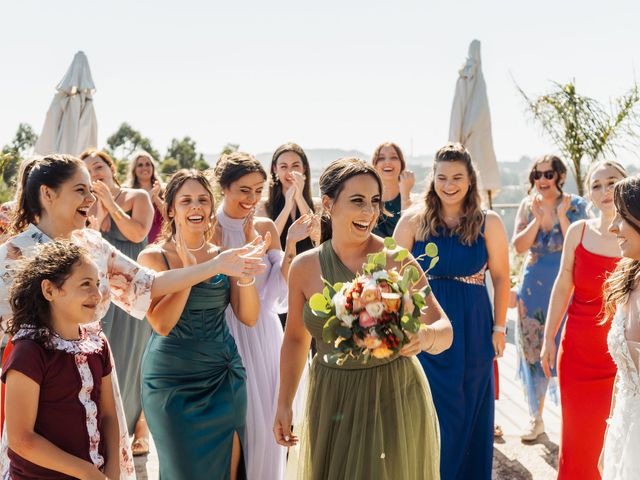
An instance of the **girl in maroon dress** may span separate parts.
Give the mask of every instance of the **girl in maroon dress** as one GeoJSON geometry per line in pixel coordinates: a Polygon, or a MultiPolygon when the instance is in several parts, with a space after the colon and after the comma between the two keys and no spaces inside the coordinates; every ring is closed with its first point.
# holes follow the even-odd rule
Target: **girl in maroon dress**
{"type": "Polygon", "coordinates": [[[2,371],[2,381],[6,383],[6,429],[8,441],[9,475],[10,479],[114,479],[120,476],[119,453],[119,428],[111,379],[111,363],[108,345],[103,335],[83,325],[94,321],[95,311],[101,299],[98,268],[83,248],[68,241],[56,241],[44,245],[36,257],[25,263],[16,275],[10,294],[13,315],[8,324],[8,333],[12,335],[13,349],[2,371]]]}
{"type": "Polygon", "coordinates": [[[606,161],[593,164],[586,177],[586,185],[592,203],[600,212],[600,217],[576,222],[569,227],[563,247],[561,266],[551,294],[545,329],[545,338],[541,354],[541,363],[546,375],[550,377],[556,356],[555,337],[564,316],[568,314],[558,353],[558,375],[560,391],[562,418],[558,472],[558,480],[600,480],[597,464],[603,443],[607,419],[609,415],[616,368],[607,346],[608,323],[603,325],[603,299],[602,286],[609,273],[615,268],[619,260],[620,252],[616,237],[608,228],[615,214],[613,199],[613,185],[627,175],[625,169],[615,162],[606,161]]]}

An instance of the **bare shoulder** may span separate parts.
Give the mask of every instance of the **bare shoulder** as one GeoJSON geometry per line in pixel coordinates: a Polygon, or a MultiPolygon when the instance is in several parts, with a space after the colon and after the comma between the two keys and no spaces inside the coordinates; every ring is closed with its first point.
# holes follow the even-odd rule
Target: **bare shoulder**
{"type": "Polygon", "coordinates": [[[500,215],[496,212],[492,210],[488,210],[486,213],[485,224],[485,229],[488,231],[494,231],[498,229],[504,229],[504,224],[502,219],[500,215]]]}
{"type": "Polygon", "coordinates": [[[262,235],[269,231],[273,232],[277,230],[274,221],[267,217],[261,216],[256,216],[253,221],[255,229],[262,235]]]}
{"type": "Polygon", "coordinates": [[[152,269],[156,271],[164,271],[168,269],[166,264],[165,257],[163,254],[163,248],[159,245],[153,244],[146,247],[138,256],[137,262],[142,265],[152,269]]]}
{"type": "Polygon", "coordinates": [[[319,247],[316,247],[297,255],[294,259],[290,268],[290,274],[294,272],[294,270],[305,271],[309,269],[319,269],[319,247]]]}
{"type": "Polygon", "coordinates": [[[565,243],[577,245],[582,237],[583,229],[589,227],[589,220],[582,219],[577,221],[570,224],[565,235],[565,243]]]}

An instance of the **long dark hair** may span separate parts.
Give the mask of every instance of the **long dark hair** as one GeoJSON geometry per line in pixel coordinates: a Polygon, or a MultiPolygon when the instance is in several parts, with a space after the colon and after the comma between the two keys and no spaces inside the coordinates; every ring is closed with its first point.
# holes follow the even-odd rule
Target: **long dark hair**
{"type": "MultiPolygon", "coordinates": [[[[381,196],[383,187],[381,178],[375,168],[371,165],[359,159],[355,158],[345,157],[331,162],[322,173],[319,180],[320,188],[320,195],[327,196],[334,201],[338,198],[344,187],[345,182],[351,178],[360,175],[370,175],[376,180],[381,196]]],[[[321,243],[332,238],[332,228],[331,219],[328,212],[323,210],[321,220],[321,243]]]]}
{"type": "MultiPolygon", "coordinates": [[[[604,323],[614,316],[617,305],[623,303],[626,296],[635,288],[640,276],[640,260],[629,258],[622,258],[614,270],[605,281],[603,289],[604,305],[604,323]]],[[[617,213],[640,234],[640,174],[621,180],[615,184],[613,198],[617,213]]]]}
{"type": "Polygon", "coordinates": [[[44,185],[56,191],[74,175],[81,168],[86,168],[83,162],[78,158],[65,154],[55,154],[29,159],[19,173],[16,204],[10,230],[11,234],[17,234],[25,230],[28,225],[37,221],[42,214],[42,205],[40,201],[40,187],[44,185]]]}
{"type": "Polygon", "coordinates": [[[193,180],[199,183],[205,189],[211,200],[211,218],[209,218],[209,227],[205,236],[207,240],[211,238],[213,231],[215,220],[215,205],[213,189],[209,181],[203,172],[193,169],[181,169],[172,176],[165,188],[165,193],[163,213],[164,219],[161,241],[167,241],[176,234],[175,218],[169,215],[169,211],[173,208],[175,211],[175,201],[177,193],[188,180],[193,180]]]}
{"type": "Polygon", "coordinates": [[[273,154],[270,169],[270,173],[268,198],[265,204],[265,209],[269,217],[273,219],[279,214],[278,208],[282,205],[284,198],[281,181],[280,182],[276,173],[277,161],[282,154],[289,152],[293,152],[299,156],[303,165],[305,180],[304,188],[302,193],[305,201],[309,207],[313,212],[314,206],[311,191],[311,174],[309,162],[305,152],[298,144],[291,142],[279,146],[273,154]]]}
{"type": "Polygon", "coordinates": [[[473,244],[481,233],[484,217],[481,207],[481,201],[478,187],[477,174],[470,155],[463,145],[459,143],[449,143],[437,151],[433,164],[433,168],[423,199],[423,204],[420,214],[419,223],[416,236],[419,239],[426,239],[431,236],[438,236],[440,227],[447,229],[442,212],[442,203],[435,190],[435,176],[437,165],[443,162],[460,162],[465,165],[469,179],[469,188],[463,201],[463,212],[458,226],[450,231],[458,235],[462,244],[467,245],[473,244]]]}
{"type": "Polygon", "coordinates": [[[399,146],[395,143],[391,142],[386,142],[379,145],[375,150],[372,156],[371,162],[374,167],[376,166],[379,160],[380,154],[382,149],[386,147],[390,147],[394,149],[401,163],[401,167],[400,171],[403,172],[406,168],[406,164],[403,153],[399,146]]]}
{"type": "Polygon", "coordinates": [[[41,246],[33,257],[22,260],[13,280],[8,299],[12,309],[12,316],[9,320],[6,331],[10,335],[15,335],[23,326],[30,326],[35,327],[36,340],[46,345],[50,339],[53,333],[51,329],[51,314],[50,303],[44,296],[42,290],[42,281],[49,280],[57,288],[61,288],[65,282],[72,274],[75,267],[83,261],[91,261],[88,252],[83,248],[66,239],[47,243],[41,246]]]}

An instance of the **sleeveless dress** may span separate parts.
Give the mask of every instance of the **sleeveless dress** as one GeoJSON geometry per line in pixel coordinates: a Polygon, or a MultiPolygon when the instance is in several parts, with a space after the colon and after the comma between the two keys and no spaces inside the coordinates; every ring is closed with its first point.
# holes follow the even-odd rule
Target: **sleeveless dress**
{"type": "MultiPolygon", "coordinates": [[[[516,344],[518,352],[518,373],[523,383],[531,417],[535,417],[539,409],[539,399],[544,397],[548,388],[551,399],[557,403],[558,398],[555,379],[548,379],[545,375],[540,362],[541,349],[544,338],[544,329],[549,301],[553,284],[559,270],[564,239],[559,223],[557,221],[548,233],[540,229],[525,261],[521,283],[518,293],[518,319],[516,331],[516,344]]],[[[587,218],[586,208],[587,204],[584,199],[575,195],[571,195],[570,210],[566,213],[570,223],[587,218]]],[[[527,224],[534,218],[529,207],[525,213],[526,217],[518,220],[522,224],[527,224]]],[[[560,340],[558,334],[556,341],[560,340]]]]}
{"type": "Polygon", "coordinates": [[[625,334],[625,321],[628,313],[625,305],[619,305],[608,335],[608,343],[609,349],[618,369],[615,395],[615,405],[609,423],[608,431],[604,446],[604,466],[602,480],[635,480],[640,478],[640,456],[639,452],[640,438],[640,379],[637,368],[631,356],[625,334]]]}
{"type": "Polygon", "coordinates": [[[373,233],[383,238],[392,237],[396,226],[401,216],[401,196],[399,193],[395,198],[384,202],[384,210],[390,214],[388,215],[383,212],[380,215],[377,224],[373,230],[373,233]]]}
{"type": "MultiPolygon", "coordinates": [[[[234,340],[229,331],[225,319],[225,310],[229,304],[229,281],[225,275],[217,275],[209,280],[192,287],[184,309],[177,323],[167,336],[160,336],[154,332],[146,347],[141,369],[142,387],[142,400],[146,420],[158,451],[160,479],[229,479],[233,436],[236,431],[242,439],[244,433],[247,402],[245,371],[234,340]]],[[[244,473],[244,462],[241,460],[240,472],[244,473]]]]}
{"type": "MultiPolygon", "coordinates": [[[[493,362],[495,354],[492,342],[493,312],[487,289],[484,282],[488,259],[483,226],[482,233],[471,246],[462,245],[458,237],[441,229],[438,236],[415,242],[412,253],[416,258],[423,254],[427,242],[434,242],[438,247],[440,260],[430,272],[428,277],[433,293],[450,320],[453,328],[453,345],[438,356],[422,352],[417,356],[429,380],[439,421],[442,441],[440,472],[442,480],[490,479],[492,470],[494,414],[494,377],[493,362]]],[[[427,268],[430,258],[419,260],[423,268],[427,268]]]]}
{"type": "Polygon", "coordinates": [[[602,285],[607,276],[615,267],[619,258],[603,256],[586,250],[581,241],[575,251],[573,278],[575,288],[569,308],[558,354],[558,378],[561,397],[562,423],[558,470],[558,479],[585,480],[600,480],[600,475],[597,466],[604,438],[606,423],[610,410],[616,367],[608,351],[607,340],[609,324],[602,325],[602,285]]]}
{"type": "MultiPolygon", "coordinates": [[[[304,429],[301,438],[301,461],[298,478],[320,480],[353,479],[382,480],[439,480],[439,434],[437,418],[427,380],[416,358],[396,356],[385,359],[372,359],[367,365],[348,361],[341,367],[326,364],[322,358],[332,349],[322,338],[323,320],[314,316],[308,304],[304,304],[303,315],[305,326],[316,340],[318,351],[311,368],[304,429]]],[[[337,258],[330,240],[319,246],[320,263],[323,277],[332,283],[351,281],[355,275],[337,258]]]]}
{"type": "MultiPolygon", "coordinates": [[[[125,413],[128,431],[132,434],[141,412],[140,389],[140,367],[145,346],[151,334],[152,329],[146,320],[141,321],[133,317],[112,303],[102,322],[103,330],[109,341],[112,351],[125,413]]],[[[115,222],[111,221],[109,230],[101,235],[114,247],[122,253],[135,261],[147,244],[146,239],[138,243],[131,242],[121,233],[115,222]]]]}
{"type": "MultiPolygon", "coordinates": [[[[286,282],[280,271],[284,255],[281,250],[270,249],[264,257],[267,268],[264,272],[256,277],[256,286],[260,300],[260,313],[256,326],[250,327],[239,321],[229,306],[226,311],[226,319],[229,330],[234,339],[246,370],[247,382],[247,411],[244,444],[248,479],[277,480],[284,478],[286,454],[286,449],[276,443],[272,429],[277,407],[277,400],[279,380],[280,352],[284,333],[277,313],[286,310],[287,290],[286,282]]],[[[244,219],[233,219],[225,214],[221,205],[217,212],[217,219],[222,229],[222,244],[228,248],[240,247],[247,244],[243,228],[244,219]]]]}

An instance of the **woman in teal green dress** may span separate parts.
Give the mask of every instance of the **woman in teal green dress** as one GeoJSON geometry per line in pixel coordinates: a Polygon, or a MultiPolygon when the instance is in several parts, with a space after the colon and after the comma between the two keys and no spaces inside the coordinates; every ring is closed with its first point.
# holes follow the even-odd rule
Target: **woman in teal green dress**
{"type": "Polygon", "coordinates": [[[259,238],[247,246],[219,253],[219,248],[209,242],[214,210],[211,186],[201,172],[182,170],[173,176],[166,188],[167,232],[164,242],[150,247],[140,254],[139,263],[158,271],[198,264],[215,257],[220,260],[220,272],[209,280],[177,293],[154,299],[146,316],[154,330],[144,354],[141,376],[143,410],[158,452],[161,479],[245,478],[242,448],[247,400],[245,384],[246,375],[235,342],[228,329],[225,319],[225,311],[229,303],[240,321],[252,327],[258,319],[259,299],[253,277],[263,270],[262,257],[268,240],[259,238]],[[255,261],[248,267],[242,267],[239,255],[250,255],[255,261]]]}
{"type": "MultiPolygon", "coordinates": [[[[289,313],[281,356],[281,378],[274,434],[277,442],[284,446],[292,446],[298,443],[298,431],[292,432],[292,403],[313,335],[319,348],[311,367],[305,421],[300,435],[302,442],[298,478],[320,480],[349,479],[388,480],[439,480],[440,450],[438,422],[427,379],[415,355],[422,350],[435,354],[446,350],[452,344],[452,326],[433,295],[429,295],[422,319],[425,325],[400,352],[383,359],[372,359],[366,364],[348,360],[342,367],[326,363],[325,356],[333,347],[322,339],[323,320],[313,315],[307,302],[310,297],[323,289],[322,277],[332,283],[352,280],[365,262],[368,254],[384,249],[382,238],[371,234],[380,213],[382,182],[374,168],[359,160],[346,158],[331,162],[320,178],[323,208],[322,245],[295,258],[289,273],[289,313]]],[[[389,254],[387,266],[399,266],[389,254]]],[[[423,278],[419,287],[427,285],[423,278]]]]}

